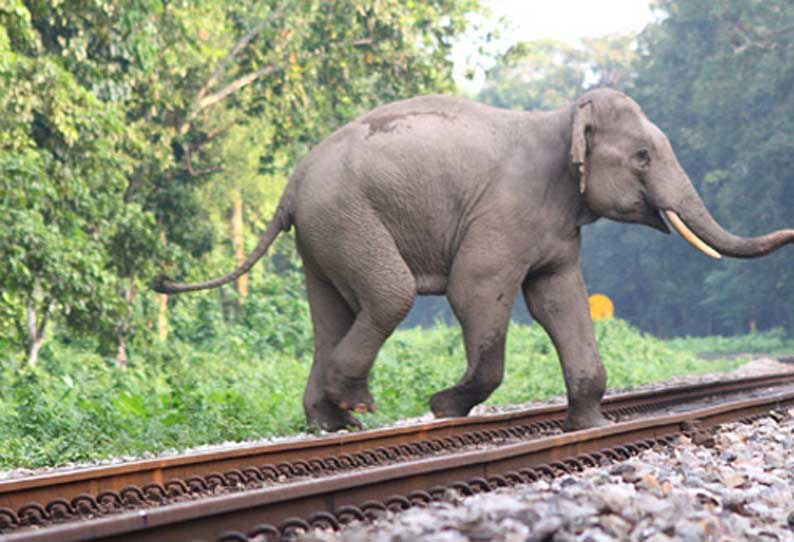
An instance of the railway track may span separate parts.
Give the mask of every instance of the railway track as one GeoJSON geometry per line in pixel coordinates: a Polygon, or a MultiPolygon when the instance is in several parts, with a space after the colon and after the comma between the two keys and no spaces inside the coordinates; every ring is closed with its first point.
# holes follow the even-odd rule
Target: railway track
{"type": "Polygon", "coordinates": [[[564,434],[560,430],[566,407],[557,405],[488,416],[443,420],[424,424],[259,446],[252,446],[52,474],[0,482],[0,541],[138,540],[206,540],[243,541],[254,539],[272,541],[317,526],[335,528],[349,520],[375,517],[390,509],[403,509],[439,498],[450,488],[471,493],[552,476],[628,457],[650,446],[663,445],[682,432],[696,433],[723,422],[765,415],[771,410],[794,404],[794,372],[608,397],[603,403],[605,414],[617,422],[612,426],[564,434]]]}

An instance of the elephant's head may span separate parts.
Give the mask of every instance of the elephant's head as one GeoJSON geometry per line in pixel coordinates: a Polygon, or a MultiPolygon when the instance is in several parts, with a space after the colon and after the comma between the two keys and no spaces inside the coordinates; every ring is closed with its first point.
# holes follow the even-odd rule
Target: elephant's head
{"type": "Polygon", "coordinates": [[[794,230],[782,230],[754,238],[738,237],[726,231],[714,220],[679,163],[665,134],[645,116],[638,104],[626,95],[611,89],[596,89],[585,94],[576,102],[572,130],[571,159],[579,175],[580,191],[590,212],[619,221],[643,223],[669,233],[665,218],[689,242],[708,255],[717,258],[722,255],[746,258],[761,256],[794,241],[794,230]]]}

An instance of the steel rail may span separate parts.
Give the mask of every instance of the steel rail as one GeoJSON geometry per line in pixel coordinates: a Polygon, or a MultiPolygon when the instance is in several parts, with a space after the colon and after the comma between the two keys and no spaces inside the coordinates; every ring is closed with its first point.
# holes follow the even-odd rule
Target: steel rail
{"type": "MultiPolygon", "coordinates": [[[[422,424],[333,435],[317,438],[260,445],[246,445],[217,451],[203,452],[46,474],[0,481],[0,508],[15,510],[30,503],[46,503],[56,499],[70,500],[83,495],[98,495],[104,492],[118,492],[130,487],[144,487],[150,484],[163,484],[169,481],[232,471],[265,464],[279,465],[305,458],[323,458],[342,456],[376,448],[458,436],[469,433],[532,425],[548,428],[559,427],[566,416],[566,405],[558,404],[492,415],[444,419],[422,424]]],[[[794,371],[748,378],[673,387],[662,390],[624,393],[606,397],[602,403],[603,411],[614,420],[642,411],[720,395],[794,383],[794,371]]]]}
{"type": "Polygon", "coordinates": [[[605,458],[625,459],[653,445],[667,442],[676,435],[701,431],[726,422],[765,415],[772,410],[794,405],[794,392],[788,391],[751,399],[730,402],[677,414],[616,423],[610,426],[568,433],[535,440],[372,468],[352,473],[152,508],[121,513],[89,521],[68,523],[31,531],[14,533],[2,538],[3,542],[108,541],[134,540],[144,542],[208,539],[249,540],[248,535],[232,529],[253,528],[252,534],[268,534],[268,541],[314,525],[337,526],[352,518],[362,518],[390,507],[405,508],[417,502],[427,502],[448,488],[457,488],[464,492],[489,491],[495,488],[580,469],[583,465],[596,466],[605,458]]]}

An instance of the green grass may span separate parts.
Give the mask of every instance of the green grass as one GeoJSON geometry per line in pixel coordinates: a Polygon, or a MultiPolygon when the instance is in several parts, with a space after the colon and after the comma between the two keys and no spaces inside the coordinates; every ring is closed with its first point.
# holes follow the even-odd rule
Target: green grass
{"type": "MultiPolygon", "coordinates": [[[[372,389],[379,406],[379,414],[367,416],[367,422],[386,423],[396,418],[427,412],[427,401],[434,392],[455,383],[465,370],[465,354],[459,328],[438,325],[428,331],[418,328],[399,331],[383,349],[373,371],[372,389]]],[[[650,382],[664,380],[676,375],[726,371],[736,367],[742,363],[736,360],[701,361],[694,353],[672,348],[664,341],[643,333],[620,319],[597,323],[595,327],[599,348],[608,373],[608,387],[613,388],[627,388],[650,382]]],[[[494,405],[520,403],[535,399],[542,400],[564,393],[564,384],[556,352],[544,331],[537,325],[528,326],[512,323],[508,337],[506,359],[506,374],[502,384],[487,402],[494,405]]]]}
{"type": "MultiPolygon", "coordinates": [[[[40,366],[30,370],[17,359],[0,360],[0,468],[31,467],[175,448],[179,449],[206,443],[290,434],[305,430],[301,397],[311,361],[305,347],[289,350],[279,343],[274,347],[254,336],[240,339],[231,332],[220,333],[201,350],[174,339],[166,346],[149,345],[143,355],[133,355],[126,370],[120,369],[114,362],[81,348],[52,341],[43,353],[40,366]]],[[[399,330],[383,349],[373,371],[371,386],[379,407],[378,413],[364,417],[370,428],[399,418],[425,414],[430,394],[454,383],[465,370],[465,355],[459,329],[439,324],[435,328],[399,330]]],[[[740,364],[736,361],[701,361],[692,352],[643,334],[621,320],[596,324],[600,349],[608,371],[610,388],[629,387],[677,375],[728,370],[740,364]]],[[[492,404],[518,403],[564,393],[560,368],[550,341],[538,326],[512,325],[508,336],[506,380],[488,402],[492,404]]]]}
{"type": "Polygon", "coordinates": [[[794,339],[787,337],[783,328],[776,328],[765,332],[756,332],[738,336],[726,337],[721,336],[699,337],[689,337],[673,339],[667,342],[670,346],[678,350],[693,352],[700,354],[729,354],[762,353],[774,355],[794,355],[794,339]]]}

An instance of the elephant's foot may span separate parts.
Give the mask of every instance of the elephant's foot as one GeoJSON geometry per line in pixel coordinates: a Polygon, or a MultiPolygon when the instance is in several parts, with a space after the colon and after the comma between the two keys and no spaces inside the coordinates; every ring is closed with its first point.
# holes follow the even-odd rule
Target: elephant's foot
{"type": "Polygon", "coordinates": [[[575,411],[570,410],[563,424],[563,430],[567,432],[604,426],[609,425],[611,422],[602,415],[599,407],[597,406],[587,409],[582,408],[575,411]]]}
{"type": "Polygon", "coordinates": [[[477,403],[472,402],[466,391],[456,386],[435,393],[430,400],[430,407],[435,417],[439,418],[450,417],[465,417],[477,403]]]}
{"type": "Polygon", "coordinates": [[[376,403],[368,390],[368,378],[350,378],[337,373],[335,376],[328,375],[325,388],[325,392],[329,400],[341,409],[345,411],[351,410],[359,413],[376,412],[376,403]]]}
{"type": "Polygon", "coordinates": [[[342,429],[351,428],[362,429],[362,424],[350,412],[340,408],[335,404],[325,399],[320,399],[310,406],[305,408],[307,421],[308,425],[328,431],[337,431],[342,429]]]}

